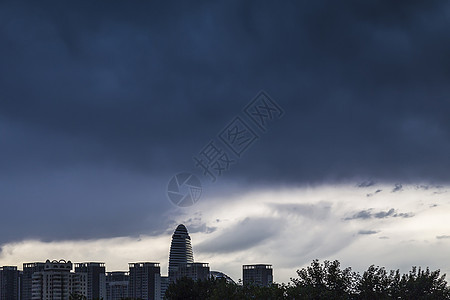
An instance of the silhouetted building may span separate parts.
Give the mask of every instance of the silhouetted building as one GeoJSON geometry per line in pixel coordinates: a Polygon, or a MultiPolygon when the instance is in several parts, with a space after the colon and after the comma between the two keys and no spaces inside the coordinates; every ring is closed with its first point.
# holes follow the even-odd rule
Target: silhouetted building
{"type": "Polygon", "coordinates": [[[129,293],[128,294],[129,278],[129,273],[121,271],[117,271],[113,272],[106,272],[106,300],[120,300],[128,297],[129,293]]]}
{"type": "Polygon", "coordinates": [[[179,224],[176,229],[172,236],[169,257],[169,267],[168,272],[169,282],[173,282],[174,278],[180,277],[176,274],[178,271],[180,265],[184,265],[190,263],[194,263],[193,252],[192,250],[191,239],[186,228],[183,224],[179,224]]]}
{"type": "Polygon", "coordinates": [[[0,300],[19,300],[20,293],[19,288],[19,272],[16,266],[4,266],[0,268],[0,300]]]}
{"type": "Polygon", "coordinates": [[[66,300],[72,295],[87,296],[87,277],[85,273],[75,273],[71,272],[72,268],[72,264],[70,261],[60,260],[59,261],[53,260],[54,261],[47,260],[44,267],[43,271],[39,272],[34,272],[32,276],[32,300],[41,300],[45,299],[54,300],[66,300]]]}
{"type": "Polygon", "coordinates": [[[97,262],[86,262],[82,263],[75,263],[75,273],[85,273],[87,277],[87,300],[106,298],[106,291],[105,264],[97,262]]]}
{"type": "Polygon", "coordinates": [[[22,300],[23,299],[22,292],[23,275],[23,271],[19,270],[18,272],[19,272],[18,286],[18,290],[19,300],[22,300]]]}
{"type": "Polygon", "coordinates": [[[179,264],[178,269],[174,274],[173,280],[175,281],[180,278],[185,277],[191,278],[195,281],[200,280],[205,280],[209,278],[210,271],[209,264],[207,263],[203,263],[197,262],[195,263],[179,264]]]}
{"type": "Polygon", "coordinates": [[[160,264],[151,262],[143,262],[139,263],[129,263],[129,287],[128,289],[130,298],[147,300],[152,299],[160,299],[161,290],[160,289],[161,280],[160,271],[160,264]]]}
{"type": "Polygon", "coordinates": [[[21,289],[21,300],[31,300],[32,298],[32,275],[36,272],[40,272],[44,270],[45,263],[43,262],[35,262],[31,263],[25,263],[23,264],[23,268],[21,284],[20,291],[21,289]]]}
{"type": "Polygon", "coordinates": [[[213,279],[224,279],[227,283],[231,283],[235,284],[234,280],[230,277],[224,273],[219,271],[210,271],[209,277],[213,279]]]}
{"type": "Polygon", "coordinates": [[[165,292],[166,292],[169,285],[169,280],[168,276],[161,276],[160,283],[160,299],[163,300],[165,296],[165,292]]]}
{"type": "Polygon", "coordinates": [[[273,272],[272,265],[260,264],[256,264],[254,265],[243,265],[243,285],[249,284],[253,284],[261,286],[267,286],[273,283],[273,272]]]}

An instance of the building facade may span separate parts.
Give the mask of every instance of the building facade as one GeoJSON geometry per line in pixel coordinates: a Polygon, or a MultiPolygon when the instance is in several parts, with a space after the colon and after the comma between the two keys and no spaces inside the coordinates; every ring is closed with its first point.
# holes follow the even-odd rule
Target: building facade
{"type": "Polygon", "coordinates": [[[35,262],[31,263],[24,263],[23,266],[22,276],[21,283],[21,300],[31,300],[32,298],[32,275],[36,272],[40,272],[44,270],[45,264],[44,262],[35,262]]]}
{"type": "Polygon", "coordinates": [[[272,265],[264,264],[257,264],[253,265],[243,265],[243,285],[249,284],[253,284],[261,286],[270,286],[273,282],[273,272],[272,265]]]}
{"type": "Polygon", "coordinates": [[[168,276],[161,276],[160,283],[160,299],[163,300],[165,296],[165,292],[167,291],[169,285],[169,281],[168,276]]]}
{"type": "Polygon", "coordinates": [[[161,291],[160,287],[161,283],[160,267],[160,263],[148,262],[142,262],[140,263],[129,263],[129,285],[128,289],[129,293],[129,297],[133,299],[141,299],[145,300],[154,299],[160,299],[161,291]]]}
{"type": "Polygon", "coordinates": [[[129,284],[129,272],[116,271],[114,272],[106,272],[106,300],[119,300],[130,297],[129,296],[128,288],[129,284]]]}
{"type": "Polygon", "coordinates": [[[19,284],[19,272],[16,266],[4,266],[0,268],[0,300],[19,300],[20,295],[19,284]]]}
{"type": "Polygon", "coordinates": [[[191,278],[195,281],[200,280],[205,280],[209,278],[210,271],[209,264],[205,263],[196,262],[194,263],[179,264],[177,270],[173,275],[173,280],[175,281],[180,278],[185,277],[191,278]]]}
{"type": "Polygon", "coordinates": [[[32,291],[31,300],[67,300],[72,295],[87,296],[87,278],[86,274],[79,274],[71,272],[72,268],[72,264],[70,261],[60,260],[59,261],[53,260],[54,261],[47,260],[42,271],[32,273],[32,291]]]}
{"type": "Polygon", "coordinates": [[[82,274],[86,274],[87,280],[87,300],[102,299],[106,299],[106,283],[105,264],[97,262],[86,262],[82,263],[75,263],[75,273],[82,274]]]}
{"type": "Polygon", "coordinates": [[[176,229],[172,236],[171,246],[170,247],[168,276],[169,274],[169,282],[173,282],[175,278],[178,278],[177,274],[180,265],[186,265],[184,264],[194,263],[193,250],[192,251],[191,239],[186,228],[183,224],[179,224],[176,229]]]}

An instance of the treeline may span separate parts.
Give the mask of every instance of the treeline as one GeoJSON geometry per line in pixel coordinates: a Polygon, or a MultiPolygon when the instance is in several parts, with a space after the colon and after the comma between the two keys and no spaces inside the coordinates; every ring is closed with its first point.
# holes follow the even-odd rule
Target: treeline
{"type": "Polygon", "coordinates": [[[389,272],[383,267],[371,266],[362,274],[352,271],[350,267],[341,270],[339,261],[325,261],[321,264],[318,260],[314,260],[309,267],[297,270],[297,278],[292,278],[288,284],[273,284],[267,287],[252,285],[245,285],[228,282],[224,279],[212,279],[196,282],[188,278],[183,278],[168,287],[165,296],[167,300],[208,299],[218,300],[229,299],[339,299],[382,299],[418,299],[450,299],[450,290],[445,279],[445,275],[440,275],[440,270],[432,271],[414,267],[406,274],[401,274],[399,270],[389,272]]]}

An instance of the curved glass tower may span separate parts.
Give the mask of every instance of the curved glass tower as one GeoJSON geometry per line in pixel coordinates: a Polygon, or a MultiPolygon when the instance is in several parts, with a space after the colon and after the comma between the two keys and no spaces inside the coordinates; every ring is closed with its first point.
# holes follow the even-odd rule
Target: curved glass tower
{"type": "Polygon", "coordinates": [[[177,225],[177,228],[172,236],[172,240],[170,248],[169,261],[169,281],[178,270],[180,265],[194,262],[191,241],[190,237],[186,228],[183,224],[177,225]]]}

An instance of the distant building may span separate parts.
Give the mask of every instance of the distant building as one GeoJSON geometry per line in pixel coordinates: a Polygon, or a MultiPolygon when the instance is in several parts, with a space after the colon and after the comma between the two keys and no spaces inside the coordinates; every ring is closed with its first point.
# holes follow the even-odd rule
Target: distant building
{"type": "Polygon", "coordinates": [[[161,290],[160,289],[161,282],[160,267],[160,263],[148,262],[143,262],[139,263],[129,263],[129,297],[135,299],[141,299],[145,300],[154,299],[160,299],[161,290]]]}
{"type": "Polygon", "coordinates": [[[169,285],[169,280],[168,276],[161,276],[160,283],[160,300],[163,300],[165,296],[165,292],[166,292],[169,285]]]}
{"type": "Polygon", "coordinates": [[[203,263],[197,262],[195,263],[179,264],[177,270],[174,274],[173,280],[175,281],[180,278],[185,277],[191,278],[195,281],[200,280],[205,280],[209,278],[210,271],[209,264],[207,263],[203,263]]]}
{"type": "Polygon", "coordinates": [[[100,298],[106,299],[106,285],[105,264],[98,262],[84,262],[82,263],[75,263],[75,273],[82,273],[86,274],[87,278],[87,300],[102,299],[100,298]]]}
{"type": "Polygon", "coordinates": [[[23,299],[22,292],[23,275],[23,271],[19,270],[18,273],[19,271],[18,278],[19,276],[18,281],[18,295],[19,295],[18,299],[21,300],[23,299]]]}
{"type": "Polygon", "coordinates": [[[129,282],[129,273],[121,271],[117,271],[113,272],[106,272],[106,300],[120,300],[129,296],[128,290],[129,282]]]}
{"type": "Polygon", "coordinates": [[[40,272],[44,270],[45,263],[43,262],[35,262],[31,263],[25,263],[23,264],[23,268],[21,284],[21,300],[31,300],[32,298],[32,275],[36,272],[40,272]]]}
{"type": "Polygon", "coordinates": [[[47,260],[43,270],[39,272],[34,272],[32,276],[32,300],[40,300],[44,299],[59,300],[64,300],[69,299],[70,295],[75,295],[87,296],[87,275],[84,273],[75,273],[71,272],[72,268],[72,264],[70,261],[60,260],[59,261],[53,260],[54,261],[47,260]]]}
{"type": "Polygon", "coordinates": [[[210,271],[209,277],[212,279],[224,279],[227,283],[231,283],[235,284],[234,280],[230,277],[224,273],[219,271],[210,271]]]}
{"type": "Polygon", "coordinates": [[[253,284],[261,286],[268,286],[273,283],[273,272],[272,265],[262,264],[257,264],[253,265],[243,265],[243,285],[249,284],[253,284]]]}
{"type": "Polygon", "coordinates": [[[19,286],[19,272],[16,266],[4,266],[0,268],[0,300],[19,300],[20,295],[19,286]]]}
{"type": "Polygon", "coordinates": [[[179,224],[176,229],[172,236],[169,257],[169,267],[168,272],[169,282],[173,282],[175,278],[179,278],[178,272],[179,270],[179,266],[194,263],[193,252],[191,243],[191,239],[186,228],[183,224],[179,224]]]}

